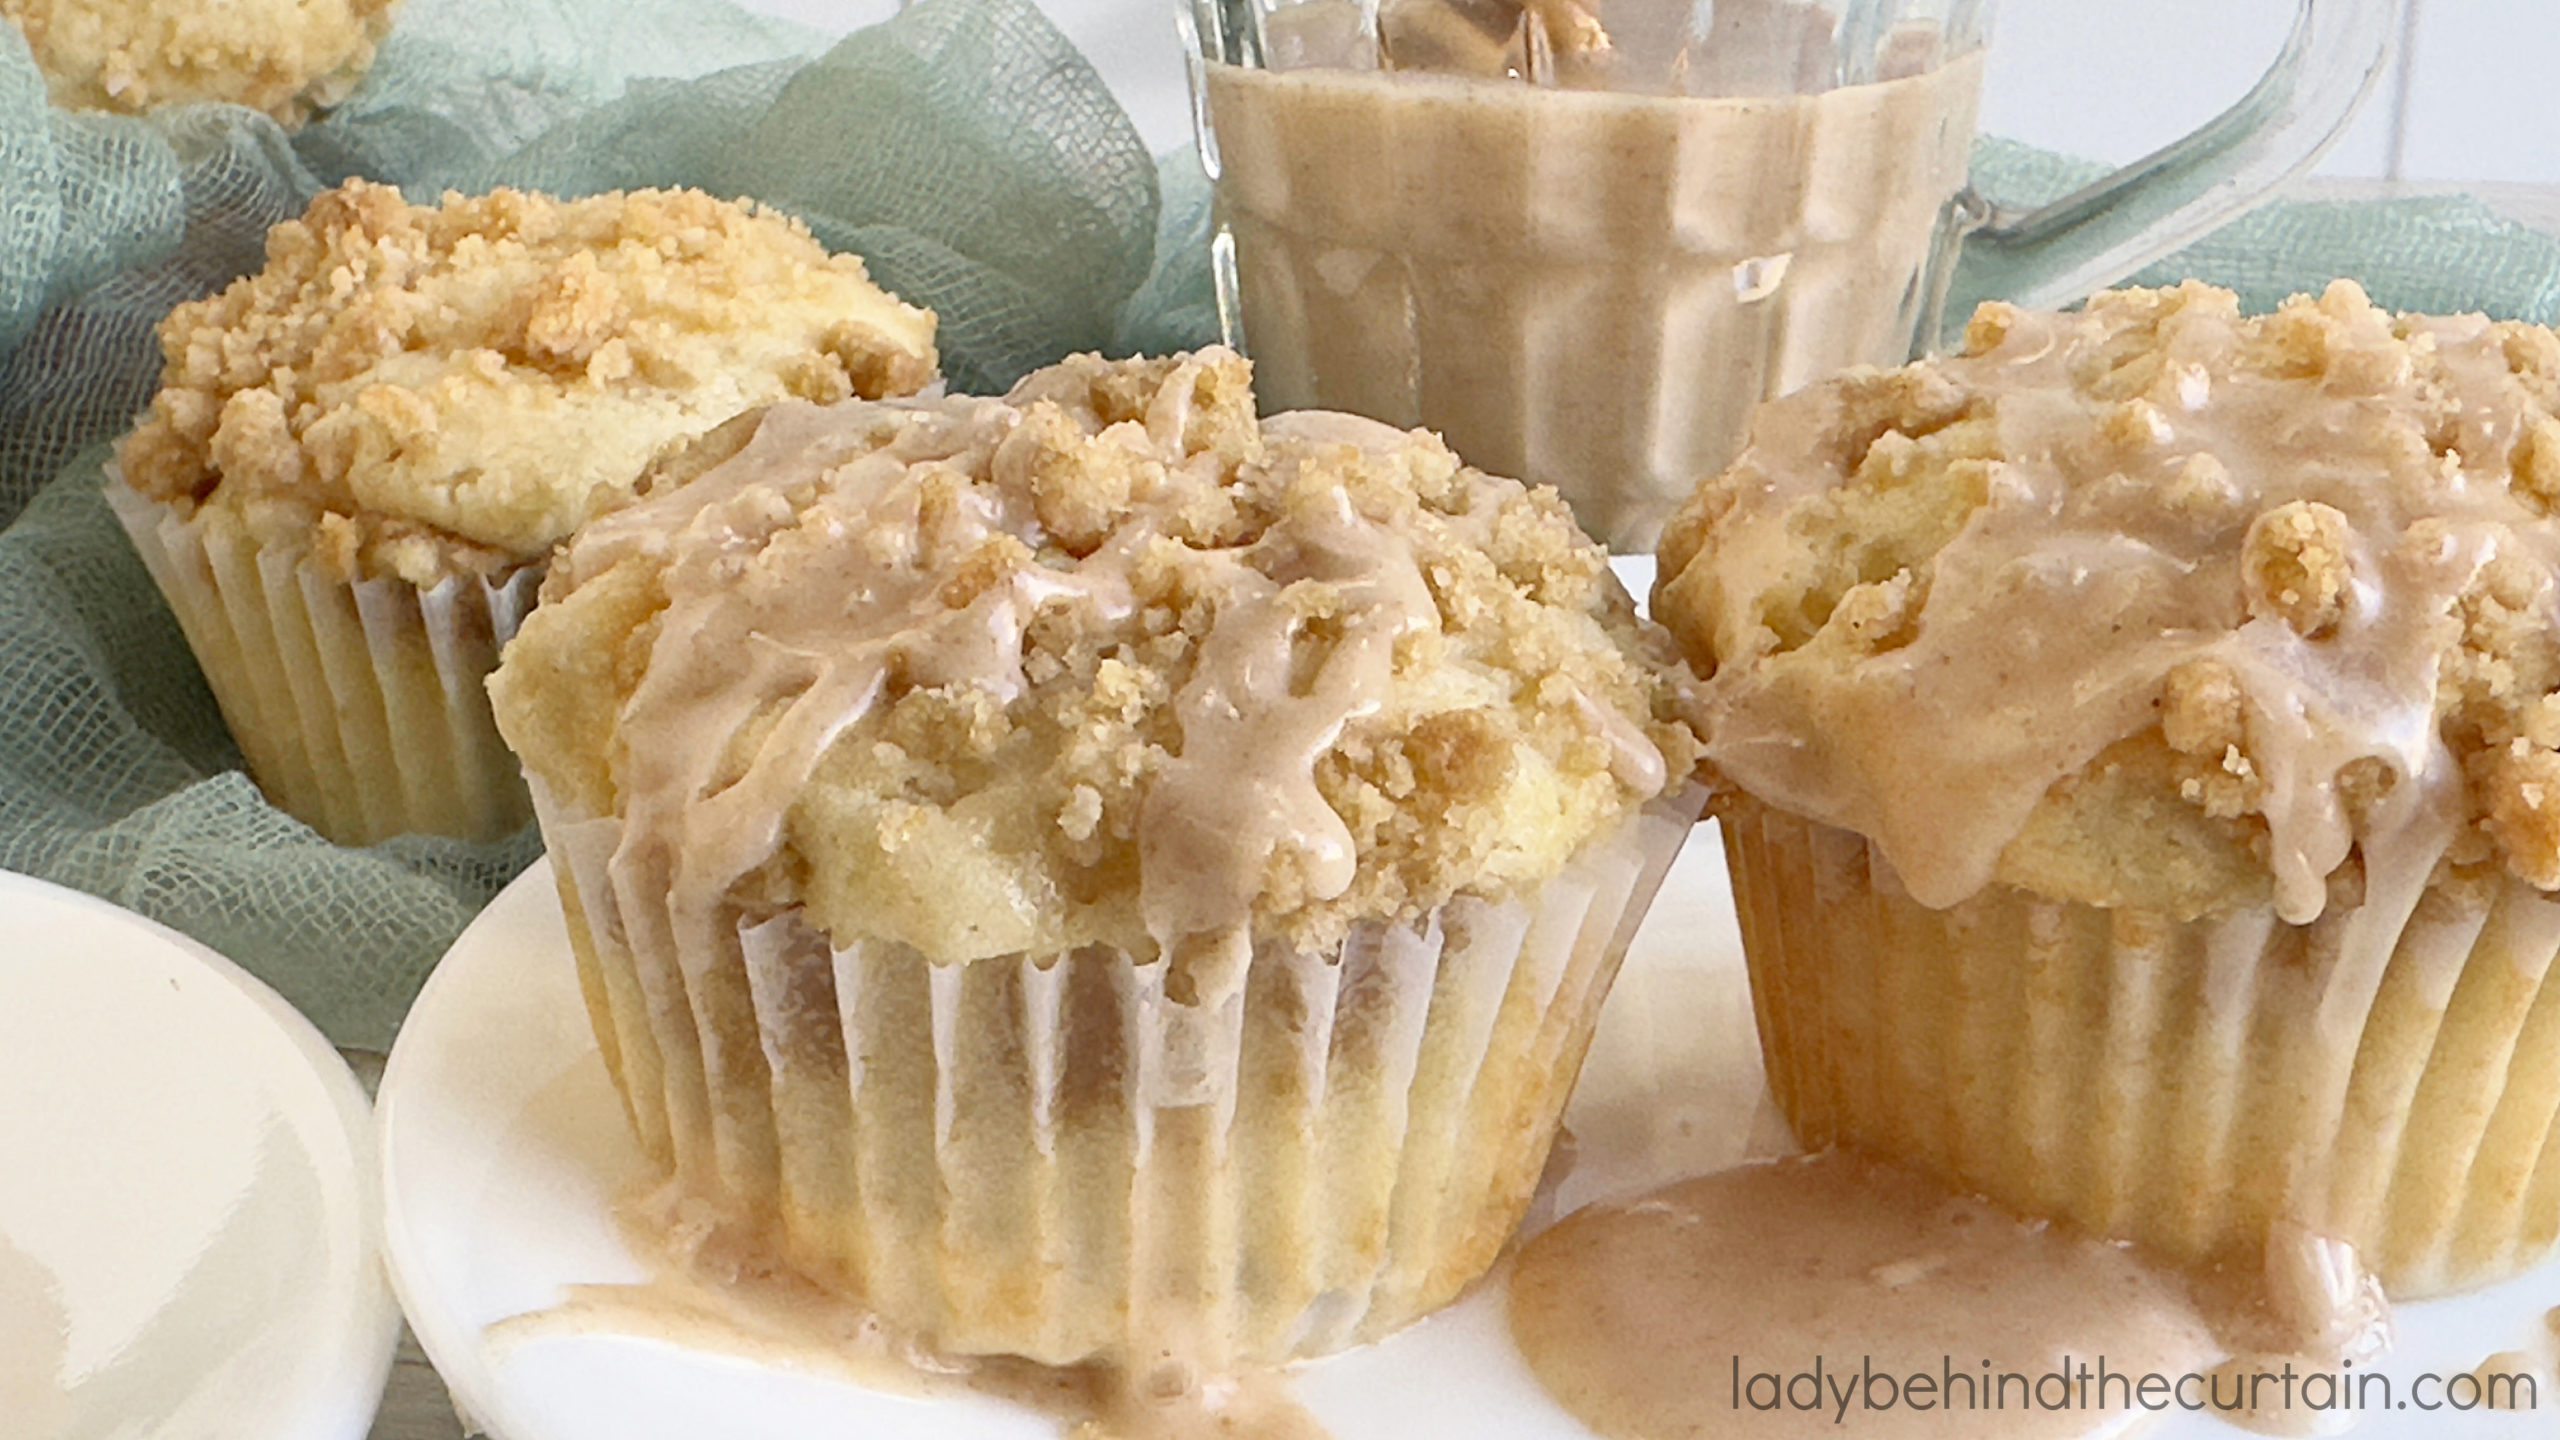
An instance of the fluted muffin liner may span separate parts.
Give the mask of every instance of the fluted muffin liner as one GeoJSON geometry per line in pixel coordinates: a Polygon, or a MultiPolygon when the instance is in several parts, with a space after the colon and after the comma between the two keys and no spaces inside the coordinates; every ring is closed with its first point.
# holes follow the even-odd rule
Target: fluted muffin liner
{"type": "Polygon", "coordinates": [[[2023,1213],[2058,1218],[2191,1262],[2252,1259],[2280,1220],[2353,1245],[2391,1293],[2405,1298],[2489,1283],[2526,1268],[2552,1249],[2560,1220],[2560,902],[2510,877],[2449,875],[2397,888],[2376,876],[2361,903],[2340,903],[2304,927],[2254,909],[2191,921],[2061,902],[1998,884],[1944,911],[1914,903],[1863,839],[1742,799],[1721,817],[1771,1087],[1806,1146],[1846,1145],[1913,1162],[2023,1213]]]}
{"type": "Polygon", "coordinates": [[[525,565],[494,581],[452,577],[429,589],[395,579],[342,580],[326,573],[300,548],[263,544],[209,510],[188,518],[111,477],[106,496],[178,620],[253,777],[270,800],[336,843],[361,846],[414,830],[483,841],[515,832],[532,813],[519,766],[497,733],[484,685],[504,645],[536,601],[543,566],[525,565]]]}
{"type": "Polygon", "coordinates": [[[1191,995],[1163,961],[1103,947],[942,965],[893,942],[832,946],[797,909],[735,917],[734,938],[701,955],[670,945],[666,897],[616,883],[620,820],[565,811],[536,785],[536,800],[599,1043],[646,1152],[682,1191],[749,1225],[790,1266],[949,1353],[1152,1362],[1164,1352],[1207,1367],[1317,1356],[1387,1334],[1452,1299],[1495,1260],[1530,1199],[1603,1000],[1638,923],[1704,802],[1694,788],[1659,798],[1599,838],[1536,892],[1505,901],[1460,897],[1411,923],[1363,923],[1336,954],[1257,947],[1239,984],[1191,995]]]}

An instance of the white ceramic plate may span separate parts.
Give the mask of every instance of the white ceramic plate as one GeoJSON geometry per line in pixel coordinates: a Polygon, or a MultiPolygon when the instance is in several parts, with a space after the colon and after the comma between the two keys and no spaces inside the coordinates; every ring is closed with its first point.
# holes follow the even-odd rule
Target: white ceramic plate
{"type": "MultiPolygon", "coordinates": [[[[610,1206],[640,1172],[640,1159],[589,1033],[548,868],[539,865],[497,899],[443,962],[406,1024],[379,1093],[387,1193],[386,1249],[414,1329],[466,1409],[500,1440],[769,1440],[816,1435],[880,1435],[912,1440],[1057,1440],[1053,1422],[993,1401],[923,1401],[871,1391],[779,1361],[758,1362],[629,1335],[581,1332],[494,1343],[483,1333],[492,1323],[559,1304],[569,1284],[638,1282],[646,1272],[619,1241],[610,1206]]],[[[1718,845],[1704,829],[1674,869],[1614,993],[1570,1115],[1580,1157],[1559,1193],[1561,1209],[1730,1163],[1746,1154],[1763,1095],[1718,845]]],[[[1454,1309],[1380,1345],[1305,1367],[1292,1377],[1297,1396],[1342,1440],[1464,1435],[1472,1440],[1590,1440],[1531,1379],[1506,1336],[1498,1276],[1454,1309]]],[[[2543,1309],[2560,1302],[2560,1264],[2489,1293],[2401,1308],[2402,1340],[2386,1368],[2403,1382],[2421,1370],[2451,1374],[2539,1336],[2543,1309]]],[[[2372,1416],[2355,1434],[2377,1440],[2549,1440],[2549,1409],[2542,1414],[2372,1416]]],[[[2151,1434],[2232,1440],[2240,1433],[2210,1421],[2178,1416],[2151,1434]]]]}
{"type": "Polygon", "coordinates": [[[204,946],[111,904],[15,874],[0,875],[0,1137],[0,1432],[15,1440],[339,1440],[364,1435],[380,1397],[398,1331],[398,1313],[377,1261],[372,1117],[360,1085],[322,1035],[271,990],[204,946]]]}

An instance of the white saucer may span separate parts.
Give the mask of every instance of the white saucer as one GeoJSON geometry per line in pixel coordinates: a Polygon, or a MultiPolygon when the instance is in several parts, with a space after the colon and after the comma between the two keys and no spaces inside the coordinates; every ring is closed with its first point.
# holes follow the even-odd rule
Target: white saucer
{"type": "MultiPolygon", "coordinates": [[[[487,1326],[559,1304],[569,1284],[636,1282],[646,1273],[619,1240],[610,1206],[639,1173],[641,1161],[588,1030],[547,865],[538,866],[500,896],[444,960],[406,1023],[381,1089],[389,1259],[415,1331],[463,1404],[500,1440],[768,1440],[817,1435],[893,1435],[905,1440],[1057,1440],[1053,1422],[994,1401],[924,1401],[872,1391],[780,1361],[753,1361],[627,1334],[557,1333],[493,1344],[487,1326]]],[[[1570,1115],[1580,1155],[1559,1196],[1564,1208],[1731,1163],[1745,1154],[1761,1081],[1719,852],[1712,829],[1702,829],[1673,871],[1613,995],[1570,1115]]],[[[1465,1436],[1472,1440],[1592,1440],[1534,1382],[1508,1341],[1498,1277],[1453,1309],[1385,1343],[1295,1371],[1293,1390],[1340,1440],[1465,1436]]],[[[2401,1308],[2402,1341],[2386,1368],[2403,1385],[2419,1371],[2466,1372],[2497,1351],[2529,1347],[2560,1294],[2560,1263],[2493,1292],[2401,1308]]],[[[2414,1413],[2368,1416],[2359,1440],[2549,1440],[2549,1408],[2540,1415],[2414,1413]]],[[[2208,1419],[2175,1415],[2150,1434],[2184,1440],[2233,1440],[2242,1433],[2208,1419]]]]}
{"type": "Polygon", "coordinates": [[[0,878],[0,1148],[0,1431],[15,1440],[340,1440],[364,1435],[379,1401],[398,1332],[398,1312],[377,1262],[374,1129],[362,1088],[321,1034],[271,990],[204,946],[119,907],[21,875],[0,878]]]}

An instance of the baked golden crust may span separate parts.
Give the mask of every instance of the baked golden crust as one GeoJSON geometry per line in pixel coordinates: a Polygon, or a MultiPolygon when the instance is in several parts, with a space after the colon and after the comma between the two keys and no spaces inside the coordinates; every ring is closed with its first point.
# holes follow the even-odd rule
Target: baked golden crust
{"type": "Polygon", "coordinates": [[[163,382],[147,416],[118,452],[126,483],[188,514],[205,505],[231,510],[261,542],[301,545],[337,577],[396,576],[427,586],[452,573],[493,574],[541,556],[579,523],[626,497],[654,451],[747,409],[793,396],[817,401],[911,393],[934,378],[933,317],[880,291],[854,256],[830,256],[789,217],[690,191],[636,191],[567,202],[506,190],[415,207],[392,188],[351,180],[269,235],[267,267],[215,296],[179,307],[162,326],[163,382]]]}
{"type": "Polygon", "coordinates": [[[771,790],[788,804],[770,851],[735,888],[775,907],[800,903],[833,937],[899,940],[942,962],[1106,944],[1145,954],[1196,910],[1150,886],[1199,857],[1166,853],[1164,799],[1178,783],[1242,828],[1288,812],[1299,786],[1347,836],[1356,865],[1302,828],[1279,827],[1245,876],[1253,932],[1321,951],[1360,919],[1417,916],[1461,892],[1502,895],[1539,882],[1692,764],[1696,742],[1679,715],[1682,672],[1553,494],[1467,471],[1437,440],[1339,416],[1256,419],[1245,362],[1215,349],[1193,357],[1112,363],[1085,356],[1028,377],[1007,399],[778,409],[725,465],[586,532],[566,549],[493,685],[503,732],[572,812],[634,815],[646,800],[639,775],[677,744],[716,743],[715,789],[747,791],[808,716],[792,707],[836,682],[823,666],[744,702],[717,738],[642,723],[651,696],[694,692],[690,641],[733,621],[774,650],[887,648],[896,658],[829,727],[824,754],[771,790]],[[855,545],[889,556],[878,581],[923,596],[881,636],[837,615],[805,616],[808,574],[845,575],[855,545]],[[1377,675],[1353,685],[1333,662],[1380,637],[1371,585],[1408,558],[1428,616],[1376,643],[1377,675]],[[1336,727],[1306,726],[1295,761],[1250,743],[1219,753],[1208,736],[1335,690],[1336,727]],[[1330,569],[1315,546],[1375,536],[1380,565],[1330,569]],[[1269,640],[1287,675],[1219,659],[1269,640]],[[720,565],[717,607],[684,608],[720,565]],[[981,670],[960,654],[994,634],[981,670]],[[1242,698],[1275,679],[1288,693],[1242,698]]]}
{"type": "Polygon", "coordinates": [[[1666,534],[1654,610],[1705,672],[1721,727],[1710,758],[1759,799],[1876,839],[1927,903],[1948,904],[1995,877],[2054,898],[2193,915],[2276,900],[2292,921],[2318,913],[2329,878],[2388,843],[2421,868],[2494,862],[2538,887],[2560,889],[2560,530],[2549,517],[2560,464],[2560,340],[2536,325],[2386,314],[2347,281],[2246,319],[2230,293],[2199,285],[2101,295],[2077,316],[1983,307],[1960,355],[1891,372],[1857,371],[1763,410],[1751,452],[1699,491],[1666,534]],[[1916,796],[1942,805],[1932,842],[1980,864],[1941,863],[1921,840],[1916,796]],[[1951,794],[1980,797],[1973,810],[1944,811],[1951,794]]]}
{"type": "Polygon", "coordinates": [[[291,127],[346,98],[371,65],[377,46],[389,31],[399,0],[0,0],[0,15],[16,23],[27,39],[56,105],[71,109],[139,113],[157,106],[190,102],[245,104],[291,127]]]}

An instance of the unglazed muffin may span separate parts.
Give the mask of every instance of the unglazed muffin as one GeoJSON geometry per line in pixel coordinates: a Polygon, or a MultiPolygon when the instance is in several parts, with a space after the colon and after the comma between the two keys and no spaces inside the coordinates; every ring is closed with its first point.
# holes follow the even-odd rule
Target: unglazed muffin
{"type": "Polygon", "coordinates": [[[120,444],[110,497],[180,620],[257,781],[280,806],[344,844],[415,830],[484,838],[513,831],[529,814],[521,781],[489,718],[483,680],[527,605],[552,546],[586,519],[627,499],[655,451],[766,402],[911,394],[934,378],[933,317],[880,291],[853,256],[830,256],[792,219],[690,191],[616,193],[568,203],[506,190],[419,208],[389,187],[351,181],[269,235],[267,267],[215,296],[179,307],[162,326],[163,385],[137,429],[120,444]]]}
{"type": "Polygon", "coordinates": [[[580,532],[492,682],[501,725],[531,774],[601,1045],[656,1165],[797,1268],[947,1352],[1217,1369],[1321,1353],[1388,1332],[1451,1298],[1490,1263],[1520,1217],[1624,945],[1704,798],[1686,781],[1695,741],[1675,715],[1679,669],[1553,495],[1464,469],[1437,440],[1334,414],[1256,419],[1245,363],[1219,349],[1169,361],[1067,361],[997,399],[775,407],[703,441],[675,485],[580,532]]]}
{"type": "Polygon", "coordinates": [[[390,30],[398,0],[0,0],[0,15],[18,25],[43,73],[53,104],[72,109],[138,113],[156,106],[192,102],[228,102],[255,108],[291,127],[346,98],[371,65],[377,46],[390,30]]]}
{"type": "Polygon", "coordinates": [[[2560,523],[2560,341],[2538,326],[2385,314],[2348,282],[2246,320],[2229,293],[2200,286],[2106,294],[2069,316],[1984,306],[1953,359],[1849,374],[1764,409],[1746,455],[1699,491],[1666,539],[1654,606],[1708,680],[1711,761],[1738,793],[1722,817],[1774,1091],[1808,1145],[1846,1143],[1917,1161],[2005,1203],[2197,1260],[2244,1259],[2278,1233],[2343,1240],[2402,1296],[2486,1282],[2532,1262],[2560,1229],[2560,698],[2560,523]]]}

